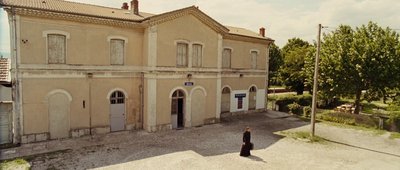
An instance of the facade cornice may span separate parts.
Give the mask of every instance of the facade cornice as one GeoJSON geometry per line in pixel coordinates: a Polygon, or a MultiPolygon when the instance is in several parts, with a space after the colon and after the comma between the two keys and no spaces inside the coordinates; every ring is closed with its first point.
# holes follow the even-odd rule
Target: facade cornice
{"type": "Polygon", "coordinates": [[[224,26],[219,23],[204,13],[200,11],[197,7],[191,6],[192,7],[184,8],[179,10],[173,11],[158,15],[153,16],[146,19],[145,19],[143,23],[147,24],[150,26],[156,25],[173,20],[180,17],[187,15],[192,15],[199,19],[202,22],[208,26],[215,31],[221,34],[225,34],[229,32],[229,30],[224,26]]]}
{"type": "MultiPolygon", "coordinates": [[[[144,25],[139,22],[129,21],[125,20],[121,20],[109,18],[100,17],[92,16],[79,15],[67,13],[54,12],[50,11],[32,9],[22,8],[14,8],[16,14],[22,16],[28,16],[41,18],[52,19],[56,19],[61,20],[78,22],[85,23],[97,24],[113,26],[132,28],[145,28],[145,25],[144,25]]],[[[8,8],[5,10],[8,12],[12,12],[8,8]]]]}
{"type": "Polygon", "coordinates": [[[268,45],[274,42],[274,40],[270,39],[265,39],[250,37],[241,35],[231,34],[225,34],[223,38],[225,39],[241,41],[257,43],[262,44],[268,45]]]}

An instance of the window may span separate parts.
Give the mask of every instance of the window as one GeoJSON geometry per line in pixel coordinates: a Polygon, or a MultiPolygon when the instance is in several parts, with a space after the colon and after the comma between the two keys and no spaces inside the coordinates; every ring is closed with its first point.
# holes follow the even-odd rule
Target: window
{"type": "Polygon", "coordinates": [[[229,94],[230,93],[230,89],[228,87],[225,87],[224,89],[223,87],[222,94],[229,94]]]}
{"type": "Polygon", "coordinates": [[[222,68],[231,68],[231,56],[232,50],[227,48],[226,47],[223,51],[222,62],[222,68]]]}
{"type": "Polygon", "coordinates": [[[110,99],[110,104],[123,104],[125,99],[125,94],[124,96],[123,92],[119,91],[116,91],[112,93],[110,99]]]}
{"type": "Polygon", "coordinates": [[[188,64],[188,44],[184,43],[178,43],[177,46],[177,66],[185,67],[186,66],[187,68],[188,64]]]}
{"type": "Polygon", "coordinates": [[[48,54],[48,63],[51,64],[65,64],[66,62],[66,37],[65,35],[55,34],[47,34],[47,38],[48,54]]]}
{"type": "Polygon", "coordinates": [[[111,65],[123,65],[124,63],[124,49],[125,41],[120,39],[111,39],[110,42],[110,55],[111,65]]]}
{"type": "Polygon", "coordinates": [[[252,86],[249,90],[249,92],[256,92],[257,90],[258,89],[254,86],[252,86]]]}
{"type": "Polygon", "coordinates": [[[257,60],[258,52],[256,51],[251,51],[251,67],[252,69],[256,69],[257,65],[257,60]]]}
{"type": "Polygon", "coordinates": [[[193,44],[193,49],[192,62],[192,66],[195,67],[201,67],[202,65],[202,45],[198,44],[193,44]]]}

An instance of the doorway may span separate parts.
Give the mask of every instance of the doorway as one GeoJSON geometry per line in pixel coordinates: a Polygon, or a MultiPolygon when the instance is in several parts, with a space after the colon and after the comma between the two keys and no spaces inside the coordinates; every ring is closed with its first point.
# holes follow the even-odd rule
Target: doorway
{"type": "Polygon", "coordinates": [[[230,105],[231,91],[229,87],[225,87],[222,89],[221,104],[221,113],[231,112],[230,111],[230,105]]]}
{"type": "Polygon", "coordinates": [[[249,110],[255,110],[256,108],[256,98],[257,88],[254,86],[252,86],[249,90],[249,110]]]}
{"type": "Polygon", "coordinates": [[[117,131],[121,131],[125,129],[125,96],[123,92],[119,91],[115,91],[111,94],[110,99],[110,131],[113,132],[117,131]]]}
{"type": "Polygon", "coordinates": [[[49,125],[50,139],[56,139],[67,138],[69,137],[70,125],[70,100],[69,100],[67,95],[63,93],[58,92],[54,94],[53,94],[48,98],[49,106],[49,125]]]}
{"type": "Polygon", "coordinates": [[[171,120],[172,128],[175,129],[183,128],[184,126],[184,102],[185,96],[184,92],[180,90],[176,90],[173,94],[172,96],[171,107],[171,120]]]}

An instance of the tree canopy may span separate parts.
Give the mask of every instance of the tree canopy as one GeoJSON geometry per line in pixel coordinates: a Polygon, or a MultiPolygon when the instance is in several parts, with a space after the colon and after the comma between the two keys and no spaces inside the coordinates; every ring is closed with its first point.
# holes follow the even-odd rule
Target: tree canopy
{"type": "Polygon", "coordinates": [[[384,29],[380,27],[375,23],[370,22],[366,25],[363,25],[353,30],[350,26],[342,25],[334,31],[323,36],[323,41],[321,50],[320,73],[320,90],[325,97],[355,96],[355,113],[359,113],[359,107],[362,95],[362,91],[365,90],[364,99],[370,99],[384,96],[388,90],[398,87],[400,82],[400,55],[399,34],[389,28],[384,29]]]}

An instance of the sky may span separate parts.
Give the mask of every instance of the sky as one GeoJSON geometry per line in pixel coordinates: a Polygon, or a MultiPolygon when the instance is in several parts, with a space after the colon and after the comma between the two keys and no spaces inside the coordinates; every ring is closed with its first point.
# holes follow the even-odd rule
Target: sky
{"type": "MultiPolygon", "coordinates": [[[[379,26],[400,30],[400,0],[245,0],[241,1],[225,0],[139,0],[140,11],[158,14],[194,5],[211,17],[223,25],[233,26],[245,28],[257,32],[261,26],[266,28],[266,36],[272,38],[278,46],[282,47],[286,44],[288,39],[296,37],[311,42],[316,39],[318,23],[328,27],[322,32],[328,32],[333,30],[342,24],[349,25],[353,27],[360,26],[366,24],[370,21],[376,22],[379,26]]],[[[7,53],[9,50],[9,37],[7,15],[2,9],[0,15],[0,53],[7,53]]],[[[129,2],[129,0],[69,0],[74,1],[111,7],[120,8],[123,2],[129,2]]]]}

